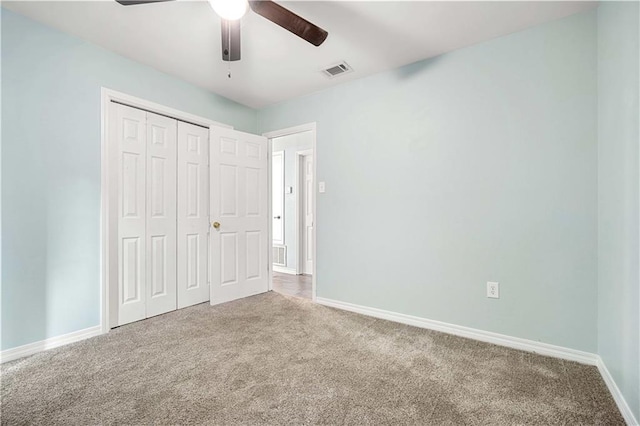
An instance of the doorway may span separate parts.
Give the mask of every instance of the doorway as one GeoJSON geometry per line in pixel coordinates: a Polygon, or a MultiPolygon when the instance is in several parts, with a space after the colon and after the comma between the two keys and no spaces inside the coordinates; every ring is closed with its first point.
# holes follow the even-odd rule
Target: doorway
{"type": "Polygon", "coordinates": [[[316,247],[315,202],[316,198],[315,181],[316,170],[315,151],[316,136],[315,123],[264,134],[269,140],[271,159],[271,168],[272,256],[272,290],[290,296],[315,300],[316,270],[316,247]]]}

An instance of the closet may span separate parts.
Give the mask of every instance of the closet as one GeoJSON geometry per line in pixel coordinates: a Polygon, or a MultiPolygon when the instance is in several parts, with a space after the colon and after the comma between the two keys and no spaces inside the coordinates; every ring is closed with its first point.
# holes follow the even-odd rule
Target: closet
{"type": "Polygon", "coordinates": [[[110,182],[108,227],[117,227],[117,243],[110,244],[109,285],[109,326],[114,327],[206,301],[210,298],[208,253],[209,241],[209,129],[117,103],[111,102],[109,106],[108,154],[114,167],[110,168],[108,178],[110,182]]]}

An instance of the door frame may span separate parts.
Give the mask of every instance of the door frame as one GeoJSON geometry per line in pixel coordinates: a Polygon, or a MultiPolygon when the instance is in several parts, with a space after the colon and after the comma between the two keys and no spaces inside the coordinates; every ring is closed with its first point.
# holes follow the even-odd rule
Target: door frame
{"type": "MultiPolygon", "coordinates": [[[[283,185],[282,189],[284,192],[285,171],[285,155],[283,151],[278,152],[272,152],[270,159],[273,165],[273,157],[279,155],[282,157],[282,166],[281,177],[283,185]]],[[[271,191],[269,194],[272,200],[270,211],[270,221],[273,221],[272,215],[273,211],[273,190],[272,186],[273,182],[270,183],[269,190],[271,191]]],[[[285,200],[284,199],[284,193],[283,194],[281,210],[282,208],[282,218],[286,219],[284,213],[285,200]]],[[[283,223],[282,233],[282,237],[281,244],[284,245],[285,243],[285,236],[284,221],[283,223]]],[[[273,178],[273,172],[270,176],[273,178]]],[[[267,170],[271,169],[272,171],[272,166],[267,170]]]]}
{"type": "MultiPolygon", "coordinates": [[[[112,101],[117,103],[204,127],[209,128],[209,139],[211,139],[211,127],[221,127],[233,129],[233,126],[218,122],[143,99],[107,88],[101,86],[101,169],[100,220],[100,328],[102,334],[108,333],[110,329],[110,288],[109,284],[111,278],[109,269],[111,261],[109,253],[112,243],[117,240],[117,229],[109,224],[109,197],[113,183],[108,179],[115,164],[110,164],[108,152],[110,116],[109,111],[109,106],[112,101]]],[[[209,269],[212,261],[209,257],[209,269]]]]}
{"type": "MultiPolygon", "coordinates": [[[[268,138],[268,171],[269,201],[268,206],[269,212],[272,212],[272,206],[271,193],[272,183],[271,179],[272,171],[272,164],[271,164],[273,149],[272,139],[279,137],[310,131],[312,132],[312,146],[311,151],[314,159],[313,172],[314,187],[313,208],[314,219],[313,238],[313,261],[312,284],[312,301],[316,303],[317,270],[317,192],[317,128],[316,121],[304,124],[263,133],[262,135],[268,138]]],[[[273,245],[272,225],[270,220],[269,225],[269,290],[273,291],[273,256],[272,243],[273,245]]],[[[296,221],[296,227],[298,227],[299,217],[296,221]]],[[[299,214],[299,209],[297,209],[296,218],[299,214]]],[[[296,198],[299,191],[299,188],[296,192],[296,198]]],[[[296,272],[300,271],[297,265],[296,272]]]]}
{"type": "MultiPolygon", "coordinates": [[[[306,149],[295,152],[295,176],[296,188],[297,188],[295,196],[295,216],[296,248],[297,252],[296,255],[298,260],[296,264],[296,273],[301,274],[303,270],[301,261],[304,250],[302,242],[303,238],[302,225],[303,227],[302,214],[302,200],[300,196],[303,180],[301,176],[302,171],[300,168],[300,163],[305,156],[311,155],[313,159],[315,168],[315,157],[313,157],[313,149],[306,149]]],[[[314,203],[316,195],[314,190],[312,205],[314,203]]],[[[314,189],[316,188],[316,183],[314,180],[314,189]]],[[[314,231],[315,229],[315,215],[314,217],[314,231]]]]}

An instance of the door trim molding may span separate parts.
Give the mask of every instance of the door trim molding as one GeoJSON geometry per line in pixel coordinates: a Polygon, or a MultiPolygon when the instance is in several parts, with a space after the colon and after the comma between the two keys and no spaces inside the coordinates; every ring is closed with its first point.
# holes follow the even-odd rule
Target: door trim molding
{"type": "MultiPolygon", "coordinates": [[[[295,180],[296,184],[295,203],[295,224],[294,222],[296,237],[295,239],[296,243],[296,256],[297,260],[296,265],[296,273],[301,274],[305,272],[301,261],[303,253],[302,238],[303,240],[301,213],[302,207],[301,203],[302,201],[300,196],[302,185],[300,162],[304,156],[311,155],[315,164],[315,159],[313,156],[313,149],[303,149],[305,150],[296,151],[295,156],[295,180]]],[[[313,199],[314,203],[316,195],[314,190],[313,199]]],[[[314,217],[314,232],[315,230],[315,215],[314,217]]],[[[314,189],[316,188],[316,184],[314,180],[314,189]]]]}
{"type": "MultiPolygon", "coordinates": [[[[273,165],[273,158],[277,156],[281,157],[282,170],[281,170],[282,192],[285,187],[285,151],[276,151],[271,153],[270,161],[273,165]]],[[[284,227],[284,223],[283,221],[282,232],[282,240],[275,240],[272,234],[271,238],[272,244],[281,245],[285,245],[286,233],[284,227]]],[[[281,209],[281,215],[286,221],[285,210],[285,205],[284,192],[283,192],[281,209]]],[[[269,206],[269,211],[270,221],[273,222],[273,198],[270,208],[269,206]]],[[[269,188],[271,199],[273,194],[273,181],[271,181],[269,188]]],[[[270,174],[271,178],[273,178],[273,170],[270,174]]],[[[270,169],[274,167],[268,167],[268,174],[270,169]]]]}
{"type": "Polygon", "coordinates": [[[113,231],[108,225],[109,198],[110,184],[109,176],[110,170],[114,165],[109,164],[108,154],[109,130],[109,106],[112,101],[118,103],[204,127],[209,129],[209,134],[212,127],[234,128],[231,126],[179,110],[107,88],[101,86],[101,195],[100,218],[100,323],[99,327],[102,334],[109,332],[109,265],[110,261],[109,254],[109,244],[113,231]]]}
{"type": "MultiPolygon", "coordinates": [[[[313,261],[312,284],[312,300],[316,302],[317,294],[317,226],[318,222],[317,213],[317,189],[318,185],[317,174],[317,126],[316,122],[312,122],[300,125],[263,133],[262,135],[268,138],[268,166],[269,198],[268,209],[272,213],[271,187],[272,183],[271,180],[272,166],[271,162],[272,148],[272,139],[275,138],[310,131],[312,132],[312,147],[311,149],[314,161],[313,168],[314,193],[313,202],[314,227],[313,228],[313,261]]],[[[272,251],[270,248],[269,253],[269,291],[273,290],[273,264],[272,251]]],[[[272,225],[270,220],[269,225],[269,243],[271,248],[273,239],[272,232],[272,225]]],[[[296,270],[299,270],[299,261],[296,270]]],[[[295,226],[298,227],[298,219],[295,226]]],[[[299,190],[296,191],[296,198],[299,190]]]]}
{"type": "Polygon", "coordinates": [[[286,136],[294,134],[301,133],[307,131],[316,131],[317,126],[316,122],[311,122],[304,124],[300,125],[281,129],[263,133],[262,135],[269,139],[286,136]]]}

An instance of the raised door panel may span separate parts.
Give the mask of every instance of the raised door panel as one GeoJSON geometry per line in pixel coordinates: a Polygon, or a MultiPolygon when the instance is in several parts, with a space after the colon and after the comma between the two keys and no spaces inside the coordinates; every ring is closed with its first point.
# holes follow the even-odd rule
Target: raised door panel
{"type": "Polygon", "coordinates": [[[146,247],[147,271],[146,316],[150,317],[176,309],[176,267],[177,245],[176,238],[177,226],[176,222],[177,140],[177,120],[147,112],[147,179],[146,192],[147,208],[146,212],[147,242],[146,247]]]}
{"type": "Polygon", "coordinates": [[[150,298],[152,299],[165,296],[171,291],[170,285],[171,277],[168,270],[167,264],[168,260],[167,251],[167,236],[152,236],[150,239],[150,247],[151,251],[150,262],[150,268],[151,272],[150,277],[150,298]]]}
{"type": "Polygon", "coordinates": [[[222,232],[220,235],[220,243],[221,267],[220,271],[221,281],[221,285],[225,286],[228,285],[233,285],[238,283],[238,246],[237,233],[233,232],[222,232]]]}
{"type": "Polygon", "coordinates": [[[221,202],[220,217],[238,217],[238,197],[237,190],[238,186],[237,165],[222,164],[220,167],[220,191],[221,202]]]}
{"type": "Polygon", "coordinates": [[[188,289],[197,288],[200,282],[199,269],[199,250],[200,246],[199,242],[200,236],[197,234],[187,234],[186,237],[187,242],[186,265],[186,288],[188,289]]]}
{"type": "MultiPolygon", "coordinates": [[[[181,308],[209,300],[208,246],[209,232],[209,130],[189,123],[178,122],[178,182],[177,205],[178,209],[177,252],[177,307],[181,308]]],[[[232,146],[227,148],[232,151],[232,146]]]]}
{"type": "Polygon", "coordinates": [[[267,152],[267,143],[266,138],[232,130],[215,128],[211,132],[212,137],[211,144],[211,220],[220,223],[220,228],[212,229],[211,244],[211,304],[217,304],[263,292],[268,291],[268,253],[270,242],[268,236],[268,222],[271,215],[268,211],[267,152]]]}
{"type": "Polygon", "coordinates": [[[264,212],[261,212],[261,207],[263,204],[262,196],[264,195],[260,189],[262,184],[265,184],[261,180],[261,171],[259,168],[247,167],[244,169],[245,173],[245,191],[244,191],[246,215],[249,217],[258,217],[264,212]]]}
{"type": "Polygon", "coordinates": [[[245,263],[246,273],[246,280],[252,280],[261,279],[266,272],[261,269],[262,262],[262,256],[263,254],[261,250],[263,237],[262,232],[258,230],[259,231],[248,231],[245,233],[246,245],[246,259],[245,263]]]}
{"type": "Polygon", "coordinates": [[[141,242],[139,237],[129,237],[127,238],[122,238],[122,255],[121,259],[122,271],[121,285],[120,292],[122,305],[135,304],[144,299],[141,291],[143,274],[140,266],[144,262],[140,252],[141,242]]]}

